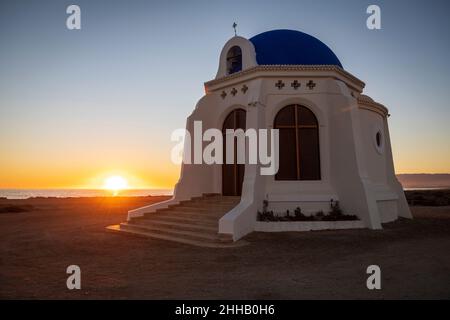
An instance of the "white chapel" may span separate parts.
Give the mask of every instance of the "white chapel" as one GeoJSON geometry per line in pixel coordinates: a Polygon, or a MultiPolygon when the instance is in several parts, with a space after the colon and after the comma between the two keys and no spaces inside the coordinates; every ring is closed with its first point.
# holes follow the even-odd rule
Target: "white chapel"
{"type": "Polygon", "coordinates": [[[388,125],[389,110],[363,93],[365,83],[346,70],[332,50],[317,38],[299,31],[287,30],[273,30],[256,35],[249,39],[235,35],[224,45],[219,58],[218,70],[215,78],[205,83],[205,93],[187,119],[186,130],[192,132],[195,121],[202,121],[203,131],[209,128],[228,129],[279,129],[279,169],[275,175],[260,175],[260,164],[182,164],[180,178],[175,187],[173,198],[167,201],[130,211],[127,222],[120,225],[120,230],[148,235],[158,238],[208,246],[235,241],[254,231],[286,231],[301,230],[302,222],[271,222],[262,227],[263,222],[258,221],[258,211],[269,210],[279,215],[300,208],[305,215],[330,211],[330,202],[337,202],[344,213],[357,216],[360,228],[381,229],[383,224],[401,217],[412,218],[402,187],[395,176],[388,125]]]}

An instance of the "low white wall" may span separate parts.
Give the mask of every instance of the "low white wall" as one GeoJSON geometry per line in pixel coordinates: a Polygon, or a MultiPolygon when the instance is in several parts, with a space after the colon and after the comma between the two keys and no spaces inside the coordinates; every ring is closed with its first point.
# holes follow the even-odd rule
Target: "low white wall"
{"type": "Polygon", "coordinates": [[[164,209],[169,207],[169,205],[174,205],[179,203],[180,201],[175,198],[175,196],[171,198],[171,199],[153,204],[139,208],[128,211],[127,221],[129,221],[133,218],[140,217],[144,216],[145,213],[151,213],[155,212],[160,209],[164,209]]]}
{"type": "Polygon", "coordinates": [[[264,232],[291,232],[308,231],[327,230],[350,229],[357,229],[366,228],[363,222],[359,220],[354,221],[305,221],[275,222],[271,222],[257,221],[255,225],[255,231],[264,232]]]}
{"type": "Polygon", "coordinates": [[[257,209],[255,201],[251,199],[248,200],[244,199],[239,203],[240,204],[222,217],[219,221],[219,234],[228,234],[232,235],[233,240],[236,241],[250,233],[254,230],[254,224],[256,220],[256,215],[257,209]]]}

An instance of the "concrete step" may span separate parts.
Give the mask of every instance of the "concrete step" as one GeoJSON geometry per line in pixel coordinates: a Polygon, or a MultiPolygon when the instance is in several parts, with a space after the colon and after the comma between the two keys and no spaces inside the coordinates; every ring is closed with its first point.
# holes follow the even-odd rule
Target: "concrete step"
{"type": "Polygon", "coordinates": [[[204,211],[195,212],[179,210],[172,209],[172,210],[160,212],[150,213],[145,214],[143,218],[159,217],[169,215],[184,217],[197,218],[201,219],[218,221],[218,220],[225,214],[221,212],[219,213],[215,212],[215,213],[204,211]]]}
{"type": "Polygon", "coordinates": [[[212,220],[214,219],[201,219],[203,218],[197,216],[193,217],[175,215],[167,214],[161,214],[155,213],[157,214],[149,215],[145,216],[137,219],[145,220],[150,222],[156,220],[162,220],[170,222],[177,222],[190,224],[201,225],[209,226],[214,227],[218,226],[218,219],[212,220]]]}
{"type": "Polygon", "coordinates": [[[140,230],[148,231],[163,234],[170,234],[174,235],[183,236],[190,239],[197,240],[205,240],[215,241],[219,239],[217,232],[208,231],[196,232],[192,231],[182,230],[171,228],[166,227],[158,225],[145,224],[135,224],[128,222],[130,223],[122,223],[120,227],[129,228],[136,228],[140,230]]]}
{"type": "Polygon", "coordinates": [[[191,201],[189,202],[181,202],[177,204],[169,205],[172,206],[207,206],[205,207],[212,206],[218,206],[218,207],[222,206],[226,207],[227,206],[235,206],[240,202],[230,201],[210,201],[212,202],[206,201],[191,201]]]}
{"type": "Polygon", "coordinates": [[[185,202],[194,201],[212,202],[215,201],[232,202],[236,202],[240,201],[240,197],[225,197],[219,196],[221,197],[216,197],[200,198],[196,198],[189,200],[185,200],[185,202]]]}
{"type": "Polygon", "coordinates": [[[199,198],[205,198],[216,197],[220,197],[223,196],[219,193],[205,193],[199,198]]]}
{"type": "Polygon", "coordinates": [[[188,200],[183,200],[186,201],[203,200],[212,199],[217,199],[223,197],[219,194],[211,194],[209,195],[205,195],[201,196],[193,197],[192,198],[188,200]]]}
{"type": "Polygon", "coordinates": [[[180,203],[172,206],[194,207],[233,207],[237,205],[239,203],[237,202],[210,202],[196,201],[192,201],[194,202],[190,202],[180,203]]]}
{"type": "Polygon", "coordinates": [[[173,210],[181,211],[180,210],[192,212],[221,212],[225,214],[227,212],[231,210],[235,206],[231,206],[221,207],[220,206],[216,207],[210,206],[211,207],[199,206],[201,205],[195,206],[178,205],[176,206],[171,206],[171,207],[159,210],[156,212],[165,212],[173,210]]]}
{"type": "Polygon", "coordinates": [[[243,241],[239,242],[240,243],[234,242],[212,241],[198,240],[189,239],[182,235],[169,234],[159,233],[153,231],[140,229],[132,226],[128,226],[128,223],[124,223],[120,225],[115,225],[107,227],[108,230],[114,231],[118,231],[131,234],[154,238],[164,240],[192,245],[201,247],[218,248],[228,248],[237,247],[247,244],[243,241]]]}
{"type": "Polygon", "coordinates": [[[184,203],[186,204],[182,204],[172,205],[167,208],[195,208],[212,209],[216,209],[220,210],[227,211],[236,206],[238,204],[213,204],[195,203],[184,203]]]}
{"type": "Polygon", "coordinates": [[[218,232],[218,224],[215,226],[201,225],[197,224],[177,222],[164,220],[160,219],[133,219],[129,222],[133,224],[152,225],[157,225],[164,226],[170,228],[187,231],[203,231],[218,232]]]}
{"type": "Polygon", "coordinates": [[[235,207],[240,202],[240,197],[226,197],[216,194],[208,194],[201,197],[197,197],[187,201],[183,201],[178,204],[169,206],[168,208],[160,209],[153,213],[148,213],[141,217],[134,218],[127,222],[121,224],[108,227],[109,230],[118,231],[149,237],[172,241],[204,247],[232,247],[242,245],[246,241],[233,242],[232,236],[227,234],[218,234],[219,219],[235,207]]]}
{"type": "Polygon", "coordinates": [[[189,200],[185,200],[181,201],[181,203],[192,202],[228,202],[226,203],[234,202],[238,202],[240,201],[240,197],[234,197],[216,196],[214,197],[205,197],[207,198],[201,197],[196,197],[189,200]]]}

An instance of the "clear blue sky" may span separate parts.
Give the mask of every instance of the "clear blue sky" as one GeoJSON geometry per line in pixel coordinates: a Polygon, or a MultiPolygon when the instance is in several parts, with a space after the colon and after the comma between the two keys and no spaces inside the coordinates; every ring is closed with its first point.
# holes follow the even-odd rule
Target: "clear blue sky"
{"type": "MultiPolygon", "coordinates": [[[[387,106],[393,116],[389,119],[397,172],[450,172],[450,107],[450,57],[450,1],[239,1],[111,1],[57,0],[51,1],[1,1],[0,9],[0,180],[7,181],[1,187],[15,187],[13,178],[7,174],[18,165],[44,171],[51,169],[56,176],[73,169],[88,175],[101,168],[138,168],[140,173],[158,166],[159,182],[166,174],[171,182],[178,176],[178,168],[170,163],[170,133],[177,128],[184,127],[186,119],[203,93],[203,83],[215,76],[219,54],[223,44],[233,35],[232,22],[238,22],[238,34],[247,38],[264,31],[281,28],[298,30],[311,34],[326,43],[337,54],[345,69],[366,82],[366,93],[387,106]],[[81,7],[82,30],[77,31],[66,30],[66,7],[75,3],[81,7]],[[371,4],[379,4],[382,15],[382,30],[372,31],[366,28],[366,7],[371,4]],[[92,168],[83,170],[90,163],[92,168]]],[[[25,170],[22,175],[16,174],[18,185],[28,186],[26,179],[32,173],[25,170]]],[[[51,178],[33,173],[35,181],[51,178]]]]}

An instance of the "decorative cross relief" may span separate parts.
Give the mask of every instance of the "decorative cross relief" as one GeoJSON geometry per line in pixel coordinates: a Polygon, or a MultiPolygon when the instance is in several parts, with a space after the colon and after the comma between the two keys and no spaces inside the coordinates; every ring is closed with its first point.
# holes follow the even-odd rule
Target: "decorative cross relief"
{"type": "Polygon", "coordinates": [[[225,98],[227,95],[228,94],[224,91],[222,91],[221,95],[222,99],[226,99],[225,98]]]}
{"type": "Polygon", "coordinates": [[[302,85],[296,80],[291,83],[291,87],[295,89],[296,90],[302,85]]]}
{"type": "Polygon", "coordinates": [[[241,91],[245,94],[247,92],[248,88],[249,87],[244,84],[241,89],[241,91]]]}
{"type": "Polygon", "coordinates": [[[232,88],[231,93],[234,97],[236,95],[238,91],[237,92],[236,88],[232,88]]]}
{"type": "Polygon", "coordinates": [[[274,85],[280,90],[285,86],[284,82],[282,80],[278,80],[278,82],[274,85]]]}
{"type": "Polygon", "coordinates": [[[310,90],[313,90],[316,85],[317,84],[312,81],[312,80],[308,80],[310,81],[305,85],[308,86],[310,90]]]}

